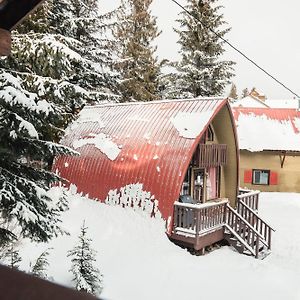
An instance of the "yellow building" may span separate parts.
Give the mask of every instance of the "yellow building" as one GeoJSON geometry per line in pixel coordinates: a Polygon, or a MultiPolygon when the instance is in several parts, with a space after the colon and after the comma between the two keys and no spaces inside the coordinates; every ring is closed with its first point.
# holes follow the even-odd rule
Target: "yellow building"
{"type": "Polygon", "coordinates": [[[283,192],[300,192],[300,112],[296,109],[274,108],[255,108],[235,107],[233,111],[236,123],[239,141],[240,155],[240,186],[252,189],[257,189],[262,191],[283,192]]]}

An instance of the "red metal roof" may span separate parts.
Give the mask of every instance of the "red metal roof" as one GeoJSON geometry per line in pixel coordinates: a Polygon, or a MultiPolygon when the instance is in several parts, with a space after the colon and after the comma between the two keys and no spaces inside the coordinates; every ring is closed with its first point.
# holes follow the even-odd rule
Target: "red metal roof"
{"type": "Polygon", "coordinates": [[[229,104],[226,99],[194,99],[186,100],[159,101],[142,103],[112,104],[88,107],[83,108],[79,120],[68,129],[62,143],[72,148],[75,141],[99,134],[103,134],[120,148],[120,152],[115,159],[110,159],[100,150],[93,145],[87,144],[75,149],[82,154],[74,157],[67,156],[58,158],[53,169],[58,169],[60,175],[76,185],[79,191],[89,195],[89,197],[104,201],[110,191],[115,189],[119,190],[128,185],[139,183],[143,185],[143,190],[149,192],[158,202],[159,210],[165,219],[173,213],[173,204],[178,198],[184,177],[195,149],[200,140],[201,136],[213,118],[222,107],[229,104]],[[181,136],[170,120],[179,113],[195,113],[211,111],[211,118],[206,121],[196,137],[192,138],[186,138],[181,136]],[[93,120],[89,119],[89,115],[93,115],[93,120]],[[95,117],[99,121],[95,123],[95,117]]]}
{"type": "Polygon", "coordinates": [[[257,108],[235,107],[232,110],[237,126],[240,148],[243,149],[251,149],[251,145],[263,149],[260,150],[279,150],[300,151],[300,113],[297,109],[283,108],[257,108]],[[272,138],[276,135],[276,139],[272,138]],[[249,118],[246,121],[245,117],[249,118]]]}

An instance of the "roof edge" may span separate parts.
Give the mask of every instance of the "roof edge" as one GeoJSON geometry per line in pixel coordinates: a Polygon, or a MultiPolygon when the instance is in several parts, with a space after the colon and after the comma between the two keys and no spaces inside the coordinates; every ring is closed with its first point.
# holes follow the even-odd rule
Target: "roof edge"
{"type": "Polygon", "coordinates": [[[220,101],[225,100],[228,98],[226,97],[198,97],[198,98],[178,99],[167,99],[151,101],[140,101],[134,102],[114,103],[108,103],[93,105],[86,105],[85,108],[105,107],[114,106],[122,106],[139,105],[141,104],[146,105],[155,104],[166,103],[187,101],[197,101],[201,100],[202,101],[219,100],[220,101]]]}

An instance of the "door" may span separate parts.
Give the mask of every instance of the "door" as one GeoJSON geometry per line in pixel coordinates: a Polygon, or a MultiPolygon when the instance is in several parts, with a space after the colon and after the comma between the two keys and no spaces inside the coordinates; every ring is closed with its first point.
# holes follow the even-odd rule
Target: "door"
{"type": "Polygon", "coordinates": [[[192,196],[195,202],[202,203],[203,203],[204,183],[204,169],[195,168],[194,170],[193,168],[192,179],[192,190],[193,194],[192,196]]]}

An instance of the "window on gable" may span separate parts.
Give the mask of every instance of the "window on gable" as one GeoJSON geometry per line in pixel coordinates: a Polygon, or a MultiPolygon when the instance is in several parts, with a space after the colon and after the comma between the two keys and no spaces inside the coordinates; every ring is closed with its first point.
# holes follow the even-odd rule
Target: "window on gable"
{"type": "Polygon", "coordinates": [[[214,133],[212,128],[209,124],[209,126],[207,130],[207,135],[206,133],[207,137],[207,141],[213,141],[214,139],[214,133]]]}
{"type": "Polygon", "coordinates": [[[265,185],[269,185],[270,179],[270,170],[264,170],[254,169],[252,175],[252,184],[265,185]]]}

